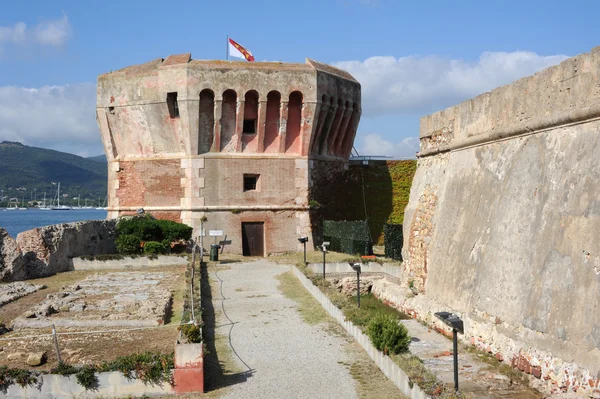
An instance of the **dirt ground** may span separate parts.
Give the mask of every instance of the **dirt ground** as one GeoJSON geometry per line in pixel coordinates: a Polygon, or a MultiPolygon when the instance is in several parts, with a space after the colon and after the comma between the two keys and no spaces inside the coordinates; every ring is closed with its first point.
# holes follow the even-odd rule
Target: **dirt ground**
{"type": "MultiPolygon", "coordinates": [[[[180,336],[177,327],[180,323],[183,304],[183,295],[185,288],[185,266],[155,268],[141,268],[145,272],[167,272],[176,273],[178,277],[172,292],[172,311],[167,316],[165,325],[153,328],[105,333],[86,333],[96,330],[121,330],[123,327],[103,328],[57,328],[57,333],[86,332],[85,334],[59,335],[58,340],[62,361],[76,365],[100,363],[129,354],[147,351],[169,353],[173,351],[175,341],[180,336]]],[[[29,354],[33,352],[46,351],[48,356],[47,363],[34,369],[47,370],[57,365],[58,361],[51,336],[41,336],[51,333],[51,328],[38,328],[36,329],[23,329],[0,335],[0,365],[18,368],[28,368],[26,361],[29,354]]],[[[9,327],[13,320],[44,300],[50,294],[60,291],[62,287],[76,283],[93,274],[120,271],[113,269],[100,272],[96,271],[75,271],[62,273],[46,278],[27,281],[33,284],[43,284],[48,287],[0,307],[0,321],[9,327]]],[[[137,269],[127,269],[127,271],[134,271],[137,269]]]]}

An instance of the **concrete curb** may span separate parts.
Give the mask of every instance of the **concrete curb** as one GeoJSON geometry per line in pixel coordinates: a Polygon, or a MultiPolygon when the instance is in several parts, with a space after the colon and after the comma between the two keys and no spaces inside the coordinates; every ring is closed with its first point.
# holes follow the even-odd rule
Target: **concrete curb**
{"type": "Polygon", "coordinates": [[[87,390],[78,383],[75,376],[64,376],[55,374],[43,375],[38,378],[39,384],[22,387],[16,383],[9,386],[7,391],[3,397],[13,399],[29,398],[30,399],[44,399],[51,398],[55,399],[127,397],[128,395],[137,396],[145,395],[148,396],[157,396],[175,393],[174,389],[169,384],[155,385],[150,384],[146,385],[141,380],[135,379],[128,380],[121,372],[106,372],[102,373],[96,373],[98,380],[98,387],[93,390],[87,390]]]}
{"type": "MultiPolygon", "coordinates": [[[[325,294],[323,294],[296,266],[292,266],[292,271],[306,289],[318,301],[331,317],[335,319],[362,347],[385,375],[394,383],[403,394],[413,399],[423,399],[430,398],[416,383],[410,389],[409,378],[403,370],[393,362],[391,358],[378,350],[371,344],[369,337],[364,334],[359,328],[349,321],[346,320],[341,310],[334,305],[325,294]]],[[[347,268],[351,269],[346,263],[347,268]]]]}
{"type": "Polygon", "coordinates": [[[107,260],[90,260],[79,258],[72,258],[74,270],[96,270],[129,268],[146,267],[174,266],[181,265],[186,265],[190,262],[186,257],[176,256],[166,256],[159,256],[155,259],[150,259],[146,257],[135,257],[137,258],[125,257],[123,259],[107,260]]]}

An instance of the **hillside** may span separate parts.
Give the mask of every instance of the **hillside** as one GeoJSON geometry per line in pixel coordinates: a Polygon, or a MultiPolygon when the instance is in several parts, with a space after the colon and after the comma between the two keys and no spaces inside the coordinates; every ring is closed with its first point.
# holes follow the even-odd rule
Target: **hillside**
{"type": "Polygon", "coordinates": [[[96,162],[100,162],[106,164],[107,162],[106,155],[102,154],[102,155],[95,156],[86,158],[86,159],[91,160],[96,162]]]}
{"type": "Polygon", "coordinates": [[[84,205],[84,199],[95,200],[94,204],[105,200],[107,185],[107,164],[67,153],[46,149],[26,146],[20,143],[4,141],[0,143],[0,189],[4,190],[4,197],[24,198],[26,202],[34,197],[41,201],[44,191],[48,201],[56,196],[57,183],[61,183],[61,194],[67,194],[71,198],[81,195],[81,204],[84,205]]]}

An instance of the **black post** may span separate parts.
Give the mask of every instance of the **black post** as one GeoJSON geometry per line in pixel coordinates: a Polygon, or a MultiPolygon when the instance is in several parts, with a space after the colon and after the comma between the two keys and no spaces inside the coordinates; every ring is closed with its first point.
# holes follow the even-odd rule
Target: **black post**
{"type": "Polygon", "coordinates": [[[306,241],[303,242],[304,248],[304,261],[305,265],[307,264],[306,259],[306,241]]]}
{"type": "Polygon", "coordinates": [[[361,273],[357,272],[357,300],[358,308],[360,308],[360,274],[361,273]]]}
{"type": "Polygon", "coordinates": [[[323,249],[323,279],[325,279],[325,275],[326,259],[326,252],[324,246],[323,249]]]}
{"type": "Polygon", "coordinates": [[[458,376],[458,360],[457,339],[457,330],[453,328],[453,352],[454,374],[454,380],[455,390],[457,393],[459,389],[458,376]]]}

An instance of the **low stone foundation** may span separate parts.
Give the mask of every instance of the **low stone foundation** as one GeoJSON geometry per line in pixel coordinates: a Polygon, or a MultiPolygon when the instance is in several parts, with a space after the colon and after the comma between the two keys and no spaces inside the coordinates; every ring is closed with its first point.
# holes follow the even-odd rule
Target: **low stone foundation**
{"type": "MultiPolygon", "coordinates": [[[[523,327],[516,327],[483,313],[476,312],[465,314],[456,312],[464,322],[465,334],[458,337],[465,343],[473,345],[479,349],[494,355],[499,360],[505,362],[529,375],[531,386],[543,392],[551,394],[565,392],[573,392],[586,397],[600,398],[600,376],[573,363],[559,358],[548,352],[541,351],[524,343],[524,341],[533,339],[546,340],[550,339],[543,334],[523,327]]],[[[425,295],[416,295],[407,287],[399,285],[387,277],[374,281],[371,292],[386,303],[427,324],[437,331],[451,337],[451,330],[433,315],[440,311],[454,311],[446,306],[430,299],[425,295]]]]}
{"type": "Polygon", "coordinates": [[[73,258],[83,256],[94,256],[104,254],[111,254],[116,252],[114,241],[116,230],[116,220],[104,220],[100,221],[85,221],[41,227],[20,233],[15,240],[4,229],[0,228],[0,281],[17,281],[35,278],[46,277],[61,272],[73,270],[73,258]]]}
{"type": "Polygon", "coordinates": [[[133,327],[158,326],[164,322],[165,316],[170,309],[172,296],[171,291],[176,282],[177,275],[173,273],[116,272],[104,274],[95,274],[68,287],[59,292],[48,295],[46,299],[26,312],[20,317],[14,320],[13,329],[32,328],[41,328],[53,325],[65,327],[101,327],[124,326],[133,327]]]}

